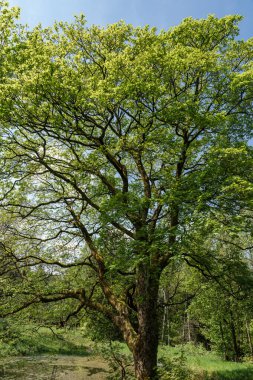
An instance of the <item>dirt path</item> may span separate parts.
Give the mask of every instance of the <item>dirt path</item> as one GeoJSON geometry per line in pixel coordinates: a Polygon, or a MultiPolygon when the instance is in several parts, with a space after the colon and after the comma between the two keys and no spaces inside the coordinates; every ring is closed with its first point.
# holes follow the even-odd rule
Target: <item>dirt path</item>
{"type": "Polygon", "coordinates": [[[93,357],[63,356],[38,356],[40,357],[10,358],[0,361],[0,379],[7,380],[102,380],[106,379],[106,375],[108,367],[106,363],[101,358],[93,357]]]}

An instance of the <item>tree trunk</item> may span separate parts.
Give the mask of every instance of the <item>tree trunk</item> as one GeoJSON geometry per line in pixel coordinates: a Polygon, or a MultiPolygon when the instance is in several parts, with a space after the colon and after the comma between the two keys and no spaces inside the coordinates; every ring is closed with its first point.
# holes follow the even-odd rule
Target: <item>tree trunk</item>
{"type": "Polygon", "coordinates": [[[231,316],[230,322],[230,326],[232,338],[234,354],[234,359],[236,362],[240,361],[241,357],[240,352],[240,348],[238,344],[236,333],[236,330],[234,322],[233,315],[232,311],[230,309],[230,318],[231,316]]]}
{"type": "Polygon", "coordinates": [[[187,312],[187,323],[188,337],[188,341],[190,344],[191,340],[191,330],[190,319],[190,315],[188,311],[187,312]]]}
{"type": "Polygon", "coordinates": [[[148,347],[148,343],[143,345],[139,345],[139,347],[134,354],[134,359],[135,375],[137,380],[156,380],[157,378],[157,373],[156,369],[157,363],[157,347],[148,347]]]}
{"type": "Polygon", "coordinates": [[[155,269],[151,269],[149,265],[142,264],[138,272],[136,286],[136,296],[138,325],[138,337],[134,349],[133,354],[135,369],[135,375],[137,380],[156,380],[157,356],[159,337],[158,316],[157,307],[160,272],[155,269]]]}
{"type": "Polygon", "coordinates": [[[229,359],[227,351],[227,347],[226,342],[224,338],[224,333],[222,324],[220,321],[219,327],[220,325],[220,330],[222,341],[223,348],[224,360],[228,361],[229,359]]]}
{"type": "Polygon", "coordinates": [[[253,355],[253,348],[251,335],[250,330],[249,324],[247,318],[246,321],[246,329],[248,341],[250,350],[251,358],[253,355]]]}
{"type": "Polygon", "coordinates": [[[169,322],[169,318],[168,314],[169,314],[168,310],[168,306],[166,305],[168,302],[168,297],[167,290],[166,292],[163,288],[163,292],[164,304],[167,306],[164,306],[163,311],[162,329],[161,334],[161,342],[166,345],[169,345],[170,343],[170,339],[169,322]]]}

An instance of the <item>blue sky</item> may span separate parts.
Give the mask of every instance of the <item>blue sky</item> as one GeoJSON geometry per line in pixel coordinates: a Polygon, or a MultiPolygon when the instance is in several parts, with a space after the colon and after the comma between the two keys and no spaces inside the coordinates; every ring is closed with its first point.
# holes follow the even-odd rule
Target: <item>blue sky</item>
{"type": "Polygon", "coordinates": [[[22,10],[21,20],[31,26],[37,25],[40,21],[44,26],[52,25],[55,20],[71,21],[75,14],[85,13],[88,24],[95,24],[104,25],[115,22],[121,19],[136,26],[148,24],[160,28],[167,28],[177,24],[184,18],[190,16],[197,18],[201,18],[205,17],[210,13],[215,14],[220,17],[229,14],[242,14],[245,18],[241,25],[241,38],[247,38],[253,36],[253,24],[252,20],[253,12],[253,0],[127,0],[28,0],[10,0],[10,5],[18,5],[22,10]]]}

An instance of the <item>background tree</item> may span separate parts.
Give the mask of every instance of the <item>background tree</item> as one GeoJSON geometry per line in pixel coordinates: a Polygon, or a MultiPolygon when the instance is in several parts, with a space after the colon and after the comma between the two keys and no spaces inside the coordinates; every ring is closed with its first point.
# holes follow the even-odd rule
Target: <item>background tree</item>
{"type": "MultiPolygon", "coordinates": [[[[239,16],[230,16],[220,19],[210,16],[205,20],[186,19],[178,26],[167,31],[157,32],[155,28],[135,28],[122,22],[103,28],[96,26],[87,29],[82,15],[72,24],[60,23],[51,28],[16,33],[4,53],[1,77],[1,140],[2,208],[15,218],[10,227],[15,237],[15,266],[41,266],[48,268],[82,268],[84,276],[81,284],[71,280],[70,285],[37,286],[25,297],[6,297],[2,314],[7,315],[35,303],[72,301],[75,305],[74,314],[89,308],[103,314],[117,326],[133,354],[137,379],[154,379],[156,375],[158,337],[158,298],[160,277],[164,269],[177,257],[183,257],[187,263],[210,275],[216,264],[215,249],[210,256],[204,248],[204,231],[208,231],[208,239],[226,225],[227,231],[236,224],[240,228],[252,220],[244,211],[244,204],[252,192],[252,152],[246,143],[251,135],[252,111],[252,41],[237,41],[239,16]]],[[[36,284],[39,272],[32,270],[29,279],[36,284]]]]}

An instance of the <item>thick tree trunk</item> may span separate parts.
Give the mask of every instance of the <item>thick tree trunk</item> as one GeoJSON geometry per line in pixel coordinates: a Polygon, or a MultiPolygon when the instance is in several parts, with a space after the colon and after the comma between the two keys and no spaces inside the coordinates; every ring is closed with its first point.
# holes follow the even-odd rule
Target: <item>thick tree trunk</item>
{"type": "MultiPolygon", "coordinates": [[[[139,344],[137,349],[134,354],[134,358],[135,374],[137,380],[153,380],[157,379],[156,371],[157,361],[157,346],[152,347],[145,343],[144,339],[143,341],[143,345],[139,344]]],[[[140,342],[142,341],[140,338],[140,342]]]]}
{"type": "Polygon", "coordinates": [[[137,277],[136,290],[137,314],[138,318],[138,336],[133,353],[136,379],[141,380],[156,380],[157,355],[159,337],[158,318],[157,306],[159,285],[160,272],[150,268],[149,265],[142,264],[139,273],[137,277]]]}

